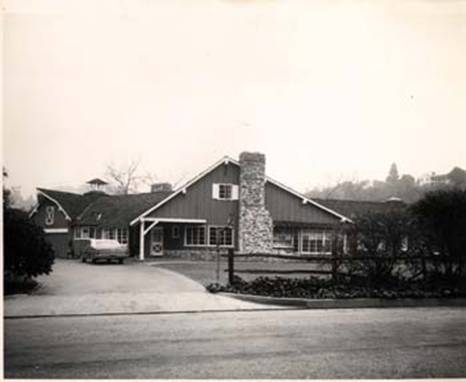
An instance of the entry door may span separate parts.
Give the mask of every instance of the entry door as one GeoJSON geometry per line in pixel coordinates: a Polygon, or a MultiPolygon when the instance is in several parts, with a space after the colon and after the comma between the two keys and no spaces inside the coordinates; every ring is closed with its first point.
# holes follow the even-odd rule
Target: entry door
{"type": "Polygon", "coordinates": [[[162,256],[163,254],[163,227],[154,227],[151,231],[151,250],[150,252],[151,256],[162,256]]]}

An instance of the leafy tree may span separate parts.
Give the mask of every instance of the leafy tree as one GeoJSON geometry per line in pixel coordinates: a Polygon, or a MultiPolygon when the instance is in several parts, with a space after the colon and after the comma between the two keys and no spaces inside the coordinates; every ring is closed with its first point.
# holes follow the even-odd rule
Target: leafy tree
{"type": "Polygon", "coordinates": [[[388,183],[395,184],[399,179],[399,175],[396,163],[392,163],[391,168],[390,166],[389,174],[386,179],[387,184],[388,183]]]}
{"type": "MultiPolygon", "coordinates": [[[[51,272],[54,259],[54,252],[52,246],[46,241],[44,231],[32,222],[25,211],[15,209],[11,207],[9,190],[4,189],[3,195],[4,247],[4,265],[5,279],[9,279],[11,276],[28,278],[51,272]]],[[[5,169],[2,175],[7,176],[5,169]]]]}
{"type": "Polygon", "coordinates": [[[413,229],[412,220],[408,212],[404,209],[394,209],[385,213],[368,213],[359,216],[354,219],[354,224],[350,232],[352,247],[349,252],[351,255],[367,257],[367,259],[350,263],[352,273],[356,273],[365,277],[370,285],[374,286],[391,282],[393,278],[394,269],[397,257],[406,252],[406,241],[411,235],[413,229]]]}
{"type": "Polygon", "coordinates": [[[454,167],[447,175],[448,178],[454,187],[465,188],[466,186],[466,171],[458,167],[454,167]]]}
{"type": "Polygon", "coordinates": [[[431,247],[450,259],[448,273],[451,274],[455,271],[453,265],[457,264],[456,270],[460,275],[464,270],[463,266],[466,255],[466,190],[453,189],[451,190],[440,190],[429,192],[420,200],[411,207],[413,213],[416,217],[426,239],[431,247]]]}

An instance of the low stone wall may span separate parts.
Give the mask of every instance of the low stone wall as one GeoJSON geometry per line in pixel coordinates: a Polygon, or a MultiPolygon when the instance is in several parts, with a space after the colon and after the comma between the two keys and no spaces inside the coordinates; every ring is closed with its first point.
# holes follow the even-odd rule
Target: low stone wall
{"type": "MultiPolygon", "coordinates": [[[[164,258],[169,258],[187,260],[210,261],[217,259],[217,253],[218,253],[216,249],[204,248],[206,249],[196,249],[174,250],[164,250],[164,258]]],[[[227,254],[229,250],[225,249],[221,249],[219,254],[227,254]]]]}
{"type": "MultiPolygon", "coordinates": [[[[198,261],[212,261],[217,259],[217,250],[212,248],[201,248],[197,249],[171,250],[164,250],[164,259],[174,259],[198,261]]],[[[295,259],[272,258],[253,254],[249,257],[235,257],[235,262],[253,262],[276,263],[300,263],[302,264],[307,263],[301,260],[295,259]]],[[[274,250],[272,253],[286,255],[292,255],[296,253],[291,252],[293,251],[280,249],[281,250],[274,250]]],[[[222,261],[227,261],[227,259],[224,255],[228,255],[228,249],[223,248],[219,251],[222,256],[222,261]]]]}

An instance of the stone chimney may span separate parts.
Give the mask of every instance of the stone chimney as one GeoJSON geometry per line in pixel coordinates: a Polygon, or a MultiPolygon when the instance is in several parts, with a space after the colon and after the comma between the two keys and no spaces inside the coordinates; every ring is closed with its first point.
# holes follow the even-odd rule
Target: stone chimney
{"type": "Polygon", "coordinates": [[[265,156],[260,153],[244,152],[240,154],[240,176],[239,209],[239,225],[238,229],[239,251],[246,253],[258,253],[263,252],[268,253],[272,252],[273,246],[273,224],[271,216],[269,212],[265,207],[265,156]]]}
{"type": "Polygon", "coordinates": [[[170,183],[155,183],[151,185],[151,191],[152,193],[157,192],[170,192],[172,191],[172,187],[170,183]]]}

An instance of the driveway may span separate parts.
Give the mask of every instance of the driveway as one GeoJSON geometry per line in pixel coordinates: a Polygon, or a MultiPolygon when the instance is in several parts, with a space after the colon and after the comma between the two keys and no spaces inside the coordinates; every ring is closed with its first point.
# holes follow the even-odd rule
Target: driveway
{"type": "Polygon", "coordinates": [[[101,264],[84,264],[76,260],[57,260],[50,275],[37,278],[41,287],[31,295],[15,295],[5,297],[4,313],[6,317],[19,317],[69,315],[114,314],[207,311],[264,309],[263,305],[240,301],[235,299],[211,294],[205,291],[204,287],[196,282],[182,275],[142,263],[129,262],[123,265],[101,264]]]}

